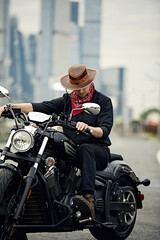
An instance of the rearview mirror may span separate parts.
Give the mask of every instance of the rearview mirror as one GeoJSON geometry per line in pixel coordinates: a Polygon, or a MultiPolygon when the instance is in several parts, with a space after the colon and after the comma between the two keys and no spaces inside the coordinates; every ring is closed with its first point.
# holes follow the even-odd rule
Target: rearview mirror
{"type": "Polygon", "coordinates": [[[3,88],[5,87],[0,86],[0,98],[7,97],[10,101],[9,92],[7,89],[3,88]]]}
{"type": "Polygon", "coordinates": [[[101,109],[99,105],[95,103],[85,103],[82,105],[82,109],[86,110],[90,113],[94,115],[95,115],[99,114],[101,109]]]}
{"type": "Polygon", "coordinates": [[[81,108],[77,108],[73,109],[72,110],[70,114],[69,120],[71,120],[73,111],[81,110],[85,110],[89,112],[88,113],[95,115],[99,114],[101,109],[101,108],[98,104],[94,103],[89,102],[91,103],[86,103],[82,104],[82,107],[81,108]]]}

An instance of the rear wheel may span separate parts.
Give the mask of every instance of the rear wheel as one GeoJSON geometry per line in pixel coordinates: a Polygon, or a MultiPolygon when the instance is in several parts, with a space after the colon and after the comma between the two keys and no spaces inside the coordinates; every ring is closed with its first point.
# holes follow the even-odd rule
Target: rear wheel
{"type": "Polygon", "coordinates": [[[13,228],[13,224],[15,223],[13,219],[14,214],[17,208],[18,201],[18,197],[17,193],[19,186],[19,179],[17,175],[9,169],[3,168],[1,169],[0,170],[0,240],[19,240],[17,239],[25,240],[27,239],[25,233],[16,232],[13,228]]]}
{"type": "Polygon", "coordinates": [[[104,228],[106,227],[98,228],[100,227],[92,228],[90,230],[91,233],[96,239],[101,240],[123,240],[127,238],[129,236],[133,229],[136,219],[137,212],[136,201],[136,195],[133,187],[127,185],[130,185],[126,179],[122,179],[117,182],[119,185],[119,189],[121,193],[117,198],[117,201],[125,203],[124,202],[133,204],[134,208],[132,210],[125,212],[127,211],[119,211],[115,213],[117,214],[113,216],[118,219],[119,224],[117,227],[113,228],[104,228]]]}

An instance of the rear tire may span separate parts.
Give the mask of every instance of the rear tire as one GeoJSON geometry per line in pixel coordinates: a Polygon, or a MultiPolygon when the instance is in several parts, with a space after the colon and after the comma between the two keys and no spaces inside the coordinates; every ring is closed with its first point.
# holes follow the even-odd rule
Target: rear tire
{"type": "Polygon", "coordinates": [[[12,240],[27,240],[27,236],[25,232],[20,232],[16,231],[16,233],[15,231],[11,239],[12,240]]]}
{"type": "Polygon", "coordinates": [[[10,170],[5,168],[1,168],[0,171],[0,240],[16,240],[20,239],[23,240],[27,240],[26,235],[26,233],[21,233],[14,230],[13,227],[14,222],[13,217],[15,213],[17,206],[18,202],[16,193],[17,193],[19,187],[20,181],[18,176],[14,172],[10,170]]]}
{"type": "Polygon", "coordinates": [[[119,218],[119,220],[123,218],[123,222],[124,220],[126,224],[126,226],[124,226],[120,224],[117,227],[113,228],[98,227],[89,229],[92,235],[98,240],[123,240],[127,238],[130,234],[132,231],[135,224],[137,212],[136,200],[136,196],[134,188],[131,185],[126,179],[119,179],[118,183],[120,187],[123,187],[124,185],[124,190],[123,195],[121,201],[126,202],[134,203],[135,205],[135,209],[129,212],[122,212],[124,211],[118,212],[120,217],[120,219],[117,215],[117,218],[119,218]]]}

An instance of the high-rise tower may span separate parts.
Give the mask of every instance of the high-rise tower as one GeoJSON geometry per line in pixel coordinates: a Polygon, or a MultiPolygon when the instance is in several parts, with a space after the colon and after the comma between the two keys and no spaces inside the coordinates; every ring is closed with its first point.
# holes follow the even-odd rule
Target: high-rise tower
{"type": "Polygon", "coordinates": [[[35,88],[35,101],[40,101],[55,98],[57,93],[53,91],[53,84],[58,81],[60,77],[66,73],[66,69],[68,69],[69,63],[69,4],[69,0],[41,0],[41,30],[38,37],[37,67],[35,85],[34,90],[35,88]]]}
{"type": "Polygon", "coordinates": [[[9,68],[11,61],[9,55],[9,8],[10,0],[0,0],[0,85],[2,85],[9,89],[10,87],[8,73],[9,75],[9,68]]]}
{"type": "MultiPolygon", "coordinates": [[[[84,15],[84,25],[81,29],[80,40],[80,59],[81,63],[83,63],[89,68],[94,68],[99,70],[100,66],[100,42],[101,36],[100,38],[101,32],[100,34],[101,22],[101,0],[85,0],[84,15]]],[[[96,80],[96,85],[99,89],[99,84],[96,80]]]]}

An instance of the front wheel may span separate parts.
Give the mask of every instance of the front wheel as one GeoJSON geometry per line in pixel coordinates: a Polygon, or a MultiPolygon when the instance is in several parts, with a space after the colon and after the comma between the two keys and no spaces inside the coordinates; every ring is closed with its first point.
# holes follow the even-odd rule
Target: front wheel
{"type": "Polygon", "coordinates": [[[104,227],[100,228],[98,227],[94,228],[90,228],[90,231],[93,236],[98,240],[123,240],[127,238],[130,234],[132,231],[135,224],[137,212],[136,201],[136,195],[133,187],[129,186],[125,186],[126,183],[124,179],[122,184],[122,182],[121,181],[120,189],[123,189],[123,193],[119,196],[118,195],[117,201],[120,201],[124,203],[130,203],[134,205],[135,206],[134,209],[133,209],[128,212],[124,211],[120,211],[113,215],[118,219],[119,223],[119,225],[114,228],[106,228],[104,227]],[[120,223],[122,222],[123,224],[120,223]]]}
{"type": "Polygon", "coordinates": [[[18,202],[18,196],[17,192],[19,188],[20,183],[19,178],[15,173],[8,169],[4,168],[0,169],[0,240],[16,240],[20,239],[23,240],[27,240],[25,232],[24,234],[17,232],[13,229],[13,226],[14,222],[13,217],[17,208],[18,202]]]}

